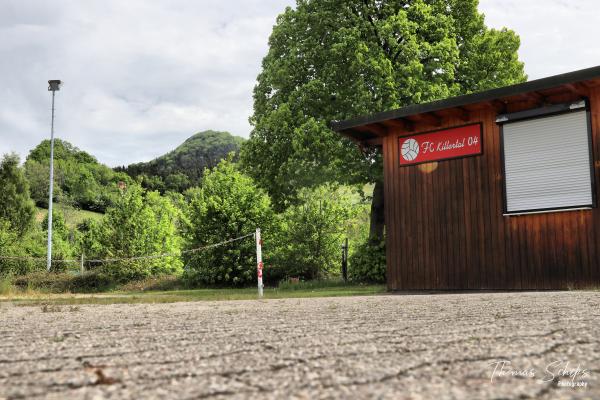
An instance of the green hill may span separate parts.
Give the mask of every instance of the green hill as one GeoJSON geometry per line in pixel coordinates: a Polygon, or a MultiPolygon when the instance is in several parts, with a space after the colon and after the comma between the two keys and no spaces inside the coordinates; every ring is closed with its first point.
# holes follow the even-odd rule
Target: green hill
{"type": "Polygon", "coordinates": [[[182,191],[192,186],[196,186],[200,183],[204,169],[214,167],[231,152],[238,153],[241,145],[244,141],[243,138],[234,136],[227,132],[221,132],[209,130],[195,134],[174,150],[149,162],[132,164],[127,167],[116,168],[117,171],[123,171],[135,178],[141,177],[142,185],[150,189],[163,191],[167,190],[182,191]]]}

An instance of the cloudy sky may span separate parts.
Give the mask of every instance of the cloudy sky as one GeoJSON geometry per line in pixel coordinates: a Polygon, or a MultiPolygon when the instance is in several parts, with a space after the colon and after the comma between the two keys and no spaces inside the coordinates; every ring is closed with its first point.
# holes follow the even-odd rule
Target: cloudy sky
{"type": "MultiPolygon", "coordinates": [[[[95,155],[102,162],[114,166],[149,160],[174,148],[192,134],[205,129],[225,130],[239,136],[247,137],[251,128],[247,121],[252,109],[252,90],[275,18],[294,0],[171,0],[167,1],[123,0],[0,0],[0,72],[5,80],[0,87],[0,154],[15,150],[24,158],[29,150],[49,135],[50,111],[50,96],[46,89],[48,79],[62,79],[67,83],[57,95],[56,131],[58,136],[95,155]]],[[[596,44],[600,33],[600,0],[481,0],[480,9],[486,14],[488,26],[512,28],[520,34],[522,42],[520,55],[531,80],[600,64],[600,47],[596,44]]]]}

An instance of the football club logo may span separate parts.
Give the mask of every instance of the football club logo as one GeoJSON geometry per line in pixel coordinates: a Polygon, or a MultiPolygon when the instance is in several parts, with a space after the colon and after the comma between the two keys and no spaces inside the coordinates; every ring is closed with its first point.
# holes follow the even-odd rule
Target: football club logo
{"type": "Polygon", "coordinates": [[[401,154],[405,161],[412,161],[416,159],[419,154],[420,149],[419,144],[415,139],[409,138],[402,144],[401,149],[401,154]]]}

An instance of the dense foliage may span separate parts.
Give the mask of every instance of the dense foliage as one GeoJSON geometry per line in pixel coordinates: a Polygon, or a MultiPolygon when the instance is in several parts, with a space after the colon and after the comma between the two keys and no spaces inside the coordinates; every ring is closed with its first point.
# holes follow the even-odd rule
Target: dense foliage
{"type": "Polygon", "coordinates": [[[523,65],[518,59],[519,38],[513,31],[488,29],[485,25],[483,15],[477,11],[478,0],[403,0],[381,1],[345,0],[297,0],[296,9],[288,8],[278,18],[269,40],[269,50],[264,59],[254,92],[254,112],[251,121],[254,126],[250,140],[244,144],[240,157],[246,171],[271,195],[278,210],[282,210],[291,202],[296,201],[298,191],[303,187],[314,187],[326,182],[351,183],[376,183],[372,217],[373,234],[378,242],[383,236],[383,205],[374,203],[383,201],[380,155],[371,149],[362,155],[357,146],[328,129],[330,122],[447,97],[524,81],[523,65]]]}
{"type": "Polygon", "coordinates": [[[209,130],[195,134],[174,150],[149,162],[133,164],[126,167],[117,168],[118,171],[124,171],[134,178],[138,177],[145,188],[162,192],[168,191],[181,192],[191,187],[199,185],[205,169],[214,167],[231,152],[238,153],[244,139],[234,136],[227,132],[221,132],[209,130]]]}
{"type": "Polygon", "coordinates": [[[0,256],[12,258],[0,258],[0,277],[9,274],[24,274],[37,269],[44,268],[46,264],[35,261],[27,258],[34,257],[44,257],[46,254],[45,242],[46,238],[39,227],[35,227],[21,235],[14,230],[8,221],[0,219],[0,256]]]}
{"type": "MultiPolygon", "coordinates": [[[[36,229],[34,217],[35,213],[34,204],[29,195],[29,186],[22,169],[19,165],[19,157],[13,154],[3,156],[0,165],[0,256],[23,257],[28,257],[32,254],[40,255],[43,250],[43,244],[44,238],[41,233],[41,229],[36,229]]],[[[35,263],[25,259],[14,259],[0,258],[0,275],[11,273],[25,273],[35,268],[35,263]]]]}
{"type": "MultiPolygon", "coordinates": [[[[72,236],[73,232],[68,229],[64,216],[61,212],[53,209],[53,217],[52,254],[52,259],[58,261],[52,264],[52,270],[57,271],[65,271],[68,265],[60,260],[70,260],[75,257],[76,249],[74,245],[74,241],[72,236]]],[[[48,231],[48,213],[46,213],[42,225],[44,235],[47,239],[48,231]]]]}
{"type": "Polygon", "coordinates": [[[277,245],[273,258],[274,269],[269,275],[277,279],[296,277],[306,280],[326,278],[340,274],[340,263],[341,245],[349,223],[354,218],[355,207],[350,201],[350,197],[347,190],[330,186],[322,186],[311,190],[306,189],[301,190],[298,196],[300,204],[292,205],[281,214],[277,237],[277,245]]]}
{"type": "Polygon", "coordinates": [[[13,154],[3,156],[0,165],[0,221],[4,221],[18,236],[22,236],[33,226],[35,210],[33,201],[31,200],[29,192],[29,185],[25,176],[22,170],[19,166],[19,160],[18,156],[13,154]]]}
{"type": "Polygon", "coordinates": [[[82,229],[87,232],[82,241],[82,247],[87,259],[113,259],[172,254],[171,256],[91,264],[92,268],[99,269],[120,281],[125,281],[142,278],[152,275],[167,274],[176,274],[182,272],[182,263],[179,256],[182,244],[182,240],[178,230],[179,212],[169,200],[155,192],[146,193],[138,186],[132,185],[119,196],[112,207],[108,209],[100,224],[89,220],[82,229]]]}
{"type": "Polygon", "coordinates": [[[114,286],[114,281],[110,276],[98,271],[88,271],[81,274],[75,274],[67,272],[57,272],[35,271],[26,275],[18,276],[14,279],[14,285],[21,289],[26,289],[41,290],[45,292],[58,293],[70,292],[71,293],[85,292],[85,293],[102,291],[114,286]]]}
{"type": "Polygon", "coordinates": [[[349,279],[355,282],[378,283],[386,283],[386,266],[385,243],[374,245],[366,241],[359,244],[352,252],[348,261],[348,271],[349,279]]]}
{"type": "MultiPolygon", "coordinates": [[[[100,163],[91,155],[60,139],[55,139],[54,168],[55,183],[54,190],[54,197],[55,201],[72,205],[81,209],[104,212],[108,206],[112,205],[119,192],[118,187],[118,182],[132,183],[132,179],[126,173],[116,173],[110,168],[100,163]]],[[[31,194],[37,205],[46,209],[48,205],[48,185],[50,150],[50,141],[45,140],[31,151],[25,163],[25,171],[31,186],[31,194]]]]}
{"type": "MultiPolygon", "coordinates": [[[[62,275],[56,278],[43,273],[45,266],[47,227],[47,214],[40,213],[41,222],[32,221],[20,234],[9,220],[29,220],[14,217],[26,209],[30,218],[33,207],[32,202],[27,196],[27,182],[16,158],[5,158],[2,183],[7,187],[14,181],[15,190],[7,191],[3,199],[7,206],[2,210],[12,218],[0,218],[0,255],[37,258],[37,260],[0,260],[0,274],[22,274],[38,271],[29,277],[16,279],[19,285],[36,285],[54,290],[97,290],[118,283],[164,274],[182,275],[185,260],[185,281],[192,285],[238,286],[256,284],[255,243],[252,236],[222,246],[212,247],[216,243],[253,233],[258,226],[263,230],[263,252],[265,264],[265,282],[270,285],[291,277],[306,280],[339,277],[340,246],[345,236],[366,238],[364,231],[364,205],[362,197],[347,188],[329,185],[300,190],[297,202],[278,214],[274,211],[269,197],[251,178],[240,171],[231,157],[206,173],[200,186],[181,193],[169,192],[164,195],[146,190],[134,183],[121,191],[103,216],[68,225],[59,207],[55,208],[53,219],[53,273],[79,270],[79,262],[65,262],[60,260],[77,260],[83,254],[87,271],[84,275],[62,275]],[[190,250],[204,247],[208,248],[182,256],[182,249],[190,250]],[[357,219],[357,209],[363,216],[357,219]],[[20,207],[8,205],[22,203],[20,207]],[[127,260],[112,260],[133,257],[127,260]]],[[[373,259],[363,258],[362,273],[356,273],[355,261],[351,261],[351,277],[356,280],[377,281],[369,264],[373,259]]]]}
{"type": "MultiPolygon", "coordinates": [[[[189,220],[191,225],[190,236],[190,248],[198,248],[251,234],[259,227],[265,231],[265,241],[269,241],[270,228],[273,224],[273,215],[269,197],[248,177],[240,172],[230,160],[225,160],[204,175],[201,188],[192,193],[189,220]]],[[[251,238],[195,253],[190,253],[185,256],[186,264],[186,277],[190,282],[202,284],[232,285],[243,285],[256,281],[256,253],[254,241],[251,238]]]]}

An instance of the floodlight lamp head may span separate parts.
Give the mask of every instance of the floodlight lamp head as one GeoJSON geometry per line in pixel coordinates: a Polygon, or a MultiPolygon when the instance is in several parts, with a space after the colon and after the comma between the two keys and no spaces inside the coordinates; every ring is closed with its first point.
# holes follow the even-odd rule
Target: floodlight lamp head
{"type": "Polygon", "coordinates": [[[48,82],[49,86],[48,87],[48,91],[59,91],[61,86],[63,82],[60,80],[49,80],[48,82]]]}

